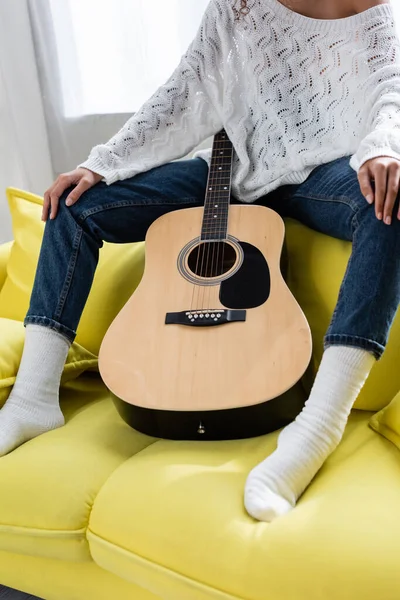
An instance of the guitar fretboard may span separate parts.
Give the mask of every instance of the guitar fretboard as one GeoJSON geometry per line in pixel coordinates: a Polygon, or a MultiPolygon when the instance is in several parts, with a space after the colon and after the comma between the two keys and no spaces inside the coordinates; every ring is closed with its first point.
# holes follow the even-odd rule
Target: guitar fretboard
{"type": "Polygon", "coordinates": [[[223,128],[219,133],[215,135],[214,139],[205,200],[203,222],[201,236],[201,240],[222,240],[226,238],[227,234],[229,207],[231,190],[232,168],[233,146],[225,130],[223,128]]]}

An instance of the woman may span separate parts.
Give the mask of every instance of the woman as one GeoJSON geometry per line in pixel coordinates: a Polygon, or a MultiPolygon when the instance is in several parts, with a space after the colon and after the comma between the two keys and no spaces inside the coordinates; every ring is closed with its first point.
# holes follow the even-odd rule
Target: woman
{"type": "Polygon", "coordinates": [[[380,0],[210,0],[197,35],[171,76],[108,143],[94,147],[87,161],[71,172],[61,175],[46,192],[42,219],[47,221],[29,310],[25,318],[26,340],[17,379],[6,405],[0,412],[0,457],[31,438],[64,424],[58,397],[61,372],[87,298],[103,241],[122,243],[143,240],[150,224],[165,212],[204,204],[210,156],[210,150],[198,152],[193,159],[171,162],[185,156],[204,139],[225,128],[235,148],[232,193],[235,200],[264,205],[329,235],[353,242],[353,248],[332,320],[324,340],[324,355],[309,398],[298,418],[280,433],[276,451],[250,473],[245,486],[245,508],[256,519],[269,521],[293,508],[301,494],[341,439],[351,407],[376,361],[382,356],[400,299],[400,217],[398,194],[400,174],[400,46],[389,1],[380,0]]]}

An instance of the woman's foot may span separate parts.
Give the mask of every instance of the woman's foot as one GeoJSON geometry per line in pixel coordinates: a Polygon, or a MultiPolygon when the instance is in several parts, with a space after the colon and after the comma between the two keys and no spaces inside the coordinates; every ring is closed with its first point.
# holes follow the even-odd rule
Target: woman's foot
{"type": "Polygon", "coordinates": [[[62,373],[71,343],[62,335],[50,328],[34,324],[27,324],[26,329],[26,336],[21,361],[15,383],[4,407],[0,412],[0,457],[8,453],[21,444],[41,434],[64,425],[64,418],[59,406],[59,389],[62,373]]]}
{"type": "Polygon", "coordinates": [[[64,425],[65,423],[62,413],[58,405],[50,406],[46,402],[36,401],[26,401],[15,397],[9,399],[4,407],[0,412],[0,457],[10,452],[25,442],[46,432],[64,425]]]}
{"type": "Polygon", "coordinates": [[[267,458],[252,470],[246,482],[244,502],[246,511],[257,520],[270,521],[290,511],[323,464],[340,442],[352,407],[375,361],[374,355],[362,349],[344,346],[330,346],[324,353],[310,396],[300,414],[279,434],[277,449],[267,458]]]}

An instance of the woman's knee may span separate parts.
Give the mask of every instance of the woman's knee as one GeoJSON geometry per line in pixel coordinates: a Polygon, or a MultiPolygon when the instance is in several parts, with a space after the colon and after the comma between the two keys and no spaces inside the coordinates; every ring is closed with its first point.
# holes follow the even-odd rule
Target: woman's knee
{"type": "Polygon", "coordinates": [[[76,186],[71,186],[64,191],[59,200],[59,211],[62,213],[68,212],[77,222],[82,223],[87,212],[96,207],[103,204],[109,196],[107,193],[108,186],[103,182],[99,182],[92,187],[82,193],[78,200],[69,206],[66,205],[66,201],[69,195],[76,186]]]}
{"type": "Polygon", "coordinates": [[[358,211],[356,215],[356,230],[358,230],[358,236],[370,239],[369,244],[377,249],[380,248],[386,253],[392,254],[400,252],[400,221],[397,217],[397,212],[393,214],[391,224],[386,224],[383,219],[378,219],[376,212],[375,205],[366,203],[366,206],[358,211]]]}

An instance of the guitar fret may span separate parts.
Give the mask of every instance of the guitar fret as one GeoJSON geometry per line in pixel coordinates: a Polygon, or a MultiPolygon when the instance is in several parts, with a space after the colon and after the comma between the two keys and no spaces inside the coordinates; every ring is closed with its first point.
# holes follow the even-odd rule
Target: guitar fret
{"type": "Polygon", "coordinates": [[[228,219],[228,217],[226,216],[222,217],[221,215],[219,219],[211,218],[210,218],[206,221],[209,221],[204,225],[213,226],[219,226],[224,220],[227,221],[228,219]]]}

